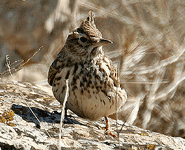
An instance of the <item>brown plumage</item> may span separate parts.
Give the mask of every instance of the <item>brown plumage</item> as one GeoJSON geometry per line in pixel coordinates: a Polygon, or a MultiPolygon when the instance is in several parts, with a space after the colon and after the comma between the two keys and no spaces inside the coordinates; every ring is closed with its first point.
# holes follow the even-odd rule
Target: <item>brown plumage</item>
{"type": "Polygon", "coordinates": [[[118,110],[125,103],[127,96],[125,90],[121,89],[119,79],[118,79],[116,70],[112,62],[104,53],[101,47],[106,44],[113,43],[109,40],[103,39],[100,31],[96,27],[94,23],[94,17],[91,11],[88,18],[82,22],[79,28],[75,29],[72,33],[70,33],[63,48],[59,53],[58,56],[52,64],[49,70],[48,79],[49,84],[52,86],[53,93],[57,100],[62,104],[64,99],[66,87],[65,82],[66,79],[69,79],[69,95],[66,107],[71,110],[80,117],[85,118],[91,120],[97,120],[103,117],[108,116],[116,112],[116,103],[118,110]]]}

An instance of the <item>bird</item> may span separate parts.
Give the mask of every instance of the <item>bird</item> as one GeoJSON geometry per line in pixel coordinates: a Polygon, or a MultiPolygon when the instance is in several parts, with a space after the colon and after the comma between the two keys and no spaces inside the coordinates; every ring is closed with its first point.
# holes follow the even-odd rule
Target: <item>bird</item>
{"type": "Polygon", "coordinates": [[[113,43],[112,41],[103,38],[101,32],[97,28],[94,21],[94,15],[91,10],[88,17],[81,23],[80,27],[73,30],[68,36],[66,42],[64,46],[58,54],[57,58],[53,62],[50,67],[48,74],[48,82],[52,87],[53,94],[56,99],[62,104],[63,104],[64,99],[66,91],[66,80],[68,80],[69,90],[69,94],[66,105],[66,109],[69,109],[73,112],[79,117],[93,121],[97,121],[103,117],[105,117],[106,123],[106,130],[109,130],[109,126],[107,118],[109,115],[114,116],[114,114],[119,111],[121,107],[125,104],[127,98],[127,94],[125,90],[120,87],[120,81],[118,75],[117,70],[113,63],[109,58],[103,51],[102,46],[113,43]]]}

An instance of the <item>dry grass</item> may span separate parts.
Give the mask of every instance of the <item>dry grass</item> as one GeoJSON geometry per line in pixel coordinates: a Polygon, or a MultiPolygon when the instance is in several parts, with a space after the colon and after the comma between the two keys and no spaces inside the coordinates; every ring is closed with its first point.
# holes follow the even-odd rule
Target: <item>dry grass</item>
{"type": "MultiPolygon", "coordinates": [[[[77,2],[78,9],[75,19],[76,17],[77,24],[87,16],[89,10],[92,10],[96,14],[96,18],[95,22],[105,38],[112,40],[115,43],[104,48],[106,53],[114,62],[119,68],[122,85],[126,90],[128,94],[128,101],[123,109],[122,114],[119,114],[119,118],[127,122],[144,128],[174,136],[180,136],[185,137],[185,114],[184,89],[185,69],[184,65],[185,59],[185,46],[184,42],[185,28],[184,24],[185,22],[185,2],[182,0],[134,0],[130,1],[118,0],[117,1],[111,0],[108,1],[104,0],[101,1],[97,0],[82,0],[77,2]]],[[[59,41],[55,41],[54,46],[51,46],[50,51],[40,65],[32,67],[38,74],[38,66],[42,68],[42,72],[46,75],[50,65],[57,53],[55,48],[61,46],[65,43],[60,43],[59,41]]],[[[62,34],[67,38],[68,31],[62,34]]],[[[47,83],[45,79],[43,83],[47,83]]],[[[29,79],[23,78],[27,81],[29,79]]]]}
{"type": "Polygon", "coordinates": [[[96,1],[86,3],[81,2],[79,6],[89,7],[95,11],[101,10],[97,12],[99,16],[105,16],[104,21],[100,22],[100,28],[101,25],[110,30],[104,30],[102,26],[100,30],[104,32],[104,36],[114,41],[115,44],[110,47],[107,53],[119,67],[122,85],[126,90],[129,98],[127,104],[124,106],[122,114],[120,114],[120,118],[125,121],[143,128],[175,136],[184,136],[185,122],[184,115],[184,87],[183,85],[185,77],[184,62],[185,62],[184,53],[185,49],[184,40],[185,29],[184,24],[185,20],[184,17],[185,9],[183,1],[163,0],[149,0],[147,1],[119,1],[106,3],[104,0],[101,5],[96,1]]]}

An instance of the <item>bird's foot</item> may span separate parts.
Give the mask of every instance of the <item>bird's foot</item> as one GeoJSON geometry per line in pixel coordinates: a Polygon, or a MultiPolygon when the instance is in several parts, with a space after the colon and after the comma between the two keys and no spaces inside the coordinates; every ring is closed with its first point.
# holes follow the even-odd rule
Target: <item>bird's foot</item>
{"type": "Polygon", "coordinates": [[[115,138],[118,137],[109,130],[106,130],[105,133],[107,135],[109,135],[115,138]]]}
{"type": "Polygon", "coordinates": [[[106,125],[106,129],[105,133],[106,135],[110,135],[115,138],[116,138],[116,135],[114,134],[110,131],[110,127],[108,122],[108,118],[105,116],[106,125]]]}

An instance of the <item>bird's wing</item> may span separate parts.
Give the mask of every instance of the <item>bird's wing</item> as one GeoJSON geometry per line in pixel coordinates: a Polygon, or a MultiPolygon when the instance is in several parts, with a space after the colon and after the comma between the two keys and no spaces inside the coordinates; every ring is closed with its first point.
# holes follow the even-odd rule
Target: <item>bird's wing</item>
{"type": "Polygon", "coordinates": [[[118,87],[120,87],[120,82],[117,71],[116,67],[115,67],[110,59],[105,55],[103,59],[104,61],[104,63],[105,61],[110,71],[110,76],[113,81],[115,86],[118,87]]]}
{"type": "Polygon", "coordinates": [[[57,72],[58,72],[58,65],[57,67],[58,57],[57,60],[56,58],[50,67],[48,74],[48,83],[52,86],[53,81],[57,72]]]}

